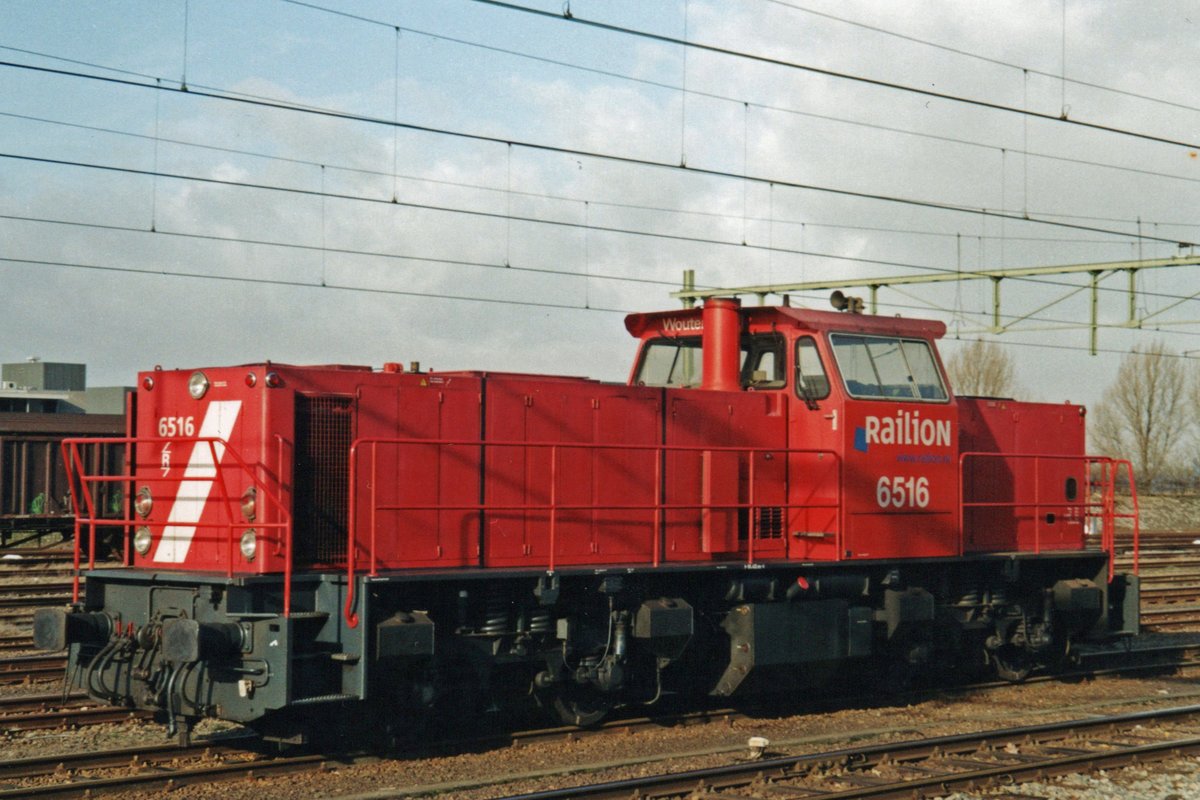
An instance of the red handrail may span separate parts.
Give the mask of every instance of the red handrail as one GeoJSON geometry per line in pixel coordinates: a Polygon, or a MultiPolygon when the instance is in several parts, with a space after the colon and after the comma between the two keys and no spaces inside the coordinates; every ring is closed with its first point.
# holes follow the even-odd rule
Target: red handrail
{"type": "MultiPolygon", "coordinates": [[[[497,512],[544,511],[548,513],[549,541],[548,572],[556,570],[556,516],[563,511],[647,511],[653,514],[652,543],[652,566],[658,566],[661,561],[660,529],[663,513],[668,511],[750,509],[754,504],[754,485],[753,454],[832,455],[838,470],[837,496],[833,502],[823,503],[771,503],[782,508],[841,508],[841,458],[834,450],[818,449],[689,445],[572,443],[568,442],[506,441],[467,439],[363,438],[354,441],[350,449],[347,560],[347,592],[344,615],[349,627],[357,626],[359,619],[354,610],[358,541],[356,488],[359,483],[359,451],[367,447],[371,453],[371,473],[368,480],[370,503],[370,576],[377,575],[376,544],[376,511],[458,511],[497,512]],[[380,505],[377,501],[377,452],[380,445],[501,447],[550,449],[549,502],[499,505],[485,503],[380,505]],[[587,503],[565,504],[558,502],[558,454],[560,447],[595,451],[606,450],[645,452],[654,459],[654,503],[587,503]],[[662,479],[663,461],[669,452],[707,452],[743,453],[750,456],[750,503],[666,503],[662,479]]],[[[752,513],[747,548],[747,563],[753,564],[755,524],[752,513]]],[[[834,534],[840,541],[840,518],[838,516],[834,534]]]]}
{"type": "MultiPolygon", "coordinates": [[[[1097,459],[1095,463],[1100,465],[1101,477],[1104,482],[1103,497],[1107,500],[1101,520],[1103,539],[1110,551],[1115,554],[1115,524],[1117,519],[1131,519],[1133,550],[1133,574],[1138,576],[1140,567],[1140,506],[1132,464],[1128,459],[1097,459]],[[1131,512],[1123,514],[1117,514],[1115,506],[1115,491],[1118,474],[1123,467],[1127,471],[1131,501],[1131,512]]],[[[1115,567],[1115,556],[1109,560],[1109,581],[1113,579],[1115,567]]]]}
{"type": "Polygon", "coordinates": [[[255,529],[277,529],[281,531],[285,546],[283,614],[290,615],[292,558],[292,521],[290,512],[277,495],[269,491],[254,465],[248,464],[226,440],[216,437],[105,437],[64,439],[62,443],[63,458],[69,472],[69,486],[74,508],[86,508],[86,515],[76,515],[74,553],[73,601],[79,602],[81,528],[87,524],[89,539],[88,569],[95,569],[95,534],[98,526],[124,527],[127,533],[133,526],[145,524],[144,520],[135,518],[129,503],[122,518],[105,518],[96,513],[92,499],[91,486],[103,483],[122,483],[127,498],[133,496],[135,483],[140,479],[158,482],[166,479],[138,474],[138,468],[155,469],[158,465],[147,462],[134,464],[121,475],[91,475],[84,466],[79,448],[86,445],[103,443],[133,445],[147,445],[159,443],[190,444],[207,447],[211,458],[212,475],[183,476],[173,481],[178,483],[208,481],[218,490],[218,505],[224,509],[226,522],[196,523],[196,527],[224,529],[228,530],[227,577],[233,577],[236,548],[234,530],[245,525],[236,514],[233,498],[227,486],[229,467],[248,477],[255,489],[256,499],[265,499],[280,521],[276,522],[254,521],[255,529]],[[80,493],[83,497],[82,507],[79,498],[80,493]]]}

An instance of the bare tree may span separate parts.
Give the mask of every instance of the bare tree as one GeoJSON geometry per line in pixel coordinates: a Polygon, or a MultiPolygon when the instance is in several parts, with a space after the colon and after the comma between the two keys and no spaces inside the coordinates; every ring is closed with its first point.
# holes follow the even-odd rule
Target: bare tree
{"type": "Polygon", "coordinates": [[[1175,462],[1192,421],[1184,363],[1159,341],[1144,350],[1136,347],[1122,359],[1115,381],[1106,390],[1093,415],[1092,439],[1095,449],[1107,455],[1128,458],[1132,463],[1140,485],[1149,487],[1155,479],[1166,475],[1178,466],[1175,462]]]}
{"type": "Polygon", "coordinates": [[[1013,363],[1007,352],[997,343],[983,340],[976,340],[951,354],[946,366],[955,394],[995,397],[1011,397],[1015,390],[1013,363]]]}

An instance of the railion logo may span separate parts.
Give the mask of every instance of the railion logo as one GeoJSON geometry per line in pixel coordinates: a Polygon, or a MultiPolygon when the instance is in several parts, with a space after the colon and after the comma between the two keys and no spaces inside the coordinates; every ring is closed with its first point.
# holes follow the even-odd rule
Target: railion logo
{"type": "Polygon", "coordinates": [[[691,331],[703,331],[703,323],[701,319],[697,318],[687,318],[683,319],[671,318],[663,320],[662,328],[664,332],[671,333],[677,333],[691,331]]]}
{"type": "Polygon", "coordinates": [[[871,444],[896,445],[932,447],[950,447],[952,442],[952,428],[950,420],[922,419],[919,411],[897,410],[894,417],[879,417],[871,415],[865,417],[864,426],[855,428],[854,448],[862,452],[867,452],[871,444]]]}

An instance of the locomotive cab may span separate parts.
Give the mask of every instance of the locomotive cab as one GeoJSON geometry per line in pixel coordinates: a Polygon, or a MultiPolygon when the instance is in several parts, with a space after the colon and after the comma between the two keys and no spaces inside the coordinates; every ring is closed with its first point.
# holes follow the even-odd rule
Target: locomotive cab
{"type": "Polygon", "coordinates": [[[736,332],[709,335],[713,318],[709,311],[691,310],[628,317],[627,328],[642,341],[631,382],[637,385],[773,393],[787,416],[786,443],[794,451],[789,458],[790,532],[785,555],[795,558],[829,560],[951,556],[960,552],[956,523],[959,497],[957,408],[934,344],[946,329],[942,323],[778,307],[738,309],[736,332]],[[722,383],[707,379],[704,371],[722,358],[738,364],[736,381],[722,383]],[[733,349],[737,351],[713,356],[708,350],[733,349]]]}

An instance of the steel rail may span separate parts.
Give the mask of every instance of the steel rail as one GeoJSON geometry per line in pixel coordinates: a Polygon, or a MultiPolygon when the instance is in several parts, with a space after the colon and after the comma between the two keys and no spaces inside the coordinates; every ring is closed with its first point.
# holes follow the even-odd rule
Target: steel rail
{"type": "MultiPolygon", "coordinates": [[[[0,792],[0,799],[17,798],[31,799],[36,798],[92,797],[102,793],[122,791],[147,791],[156,789],[173,790],[183,786],[212,783],[217,781],[283,775],[324,769],[334,764],[343,764],[318,753],[291,757],[267,757],[249,762],[240,759],[227,763],[189,768],[170,768],[169,759],[156,759],[155,771],[109,778],[83,778],[64,783],[25,786],[0,792]]],[[[202,758],[202,753],[188,754],[202,758]]]]}
{"type": "Polygon", "coordinates": [[[7,731],[26,731],[56,729],[69,727],[116,723],[153,717],[151,712],[112,706],[82,705],[78,702],[64,706],[60,703],[59,707],[25,713],[0,713],[0,727],[7,731]]]}
{"type": "Polygon", "coordinates": [[[14,624],[32,622],[33,613],[28,607],[16,608],[6,608],[0,605],[0,621],[6,621],[14,624]]]}
{"type": "Polygon", "coordinates": [[[70,602],[70,594],[57,594],[55,595],[29,596],[0,599],[0,608],[9,609],[23,609],[48,606],[58,604],[65,604],[70,602]]]}
{"type": "MultiPolygon", "coordinates": [[[[168,763],[187,758],[206,758],[226,756],[240,756],[245,754],[244,744],[258,739],[250,734],[213,741],[198,742],[190,746],[171,744],[148,745],[99,751],[47,755],[0,761],[0,781],[9,782],[22,779],[42,778],[62,772],[73,773],[83,770],[114,768],[128,768],[132,765],[147,766],[168,763]]],[[[0,797],[20,797],[22,792],[31,792],[37,787],[22,787],[0,792],[0,797]]],[[[79,782],[72,785],[75,791],[83,793],[79,782]]]]}
{"type": "MultiPolygon", "coordinates": [[[[72,778],[72,782],[40,786],[34,783],[0,792],[0,800],[12,797],[65,797],[92,796],[109,791],[167,789],[198,783],[318,770],[358,762],[365,754],[309,754],[288,758],[247,758],[261,755],[243,745],[258,740],[253,735],[199,743],[186,748],[168,744],[91,753],[37,757],[0,764],[0,781],[11,783],[20,779],[43,780],[51,775],[97,769],[155,770],[147,773],[112,777],[72,778]],[[190,758],[206,764],[195,768],[178,763],[190,758]],[[212,765],[211,759],[228,757],[235,762],[212,765]]],[[[624,735],[636,729],[662,726],[664,718],[636,718],[608,722],[602,729],[590,733],[563,727],[518,732],[505,742],[499,738],[468,740],[467,745],[519,746],[536,742],[575,740],[585,735],[624,735]]],[[[1088,726],[1103,728],[1117,720],[1141,721],[1173,714],[1200,713],[1200,705],[1064,724],[1072,730],[1081,730],[1088,726]]],[[[741,714],[722,708],[678,715],[673,724],[727,721],[741,714]]],[[[919,746],[951,748],[944,743],[967,742],[970,735],[919,741],[919,746]]],[[[1013,736],[1027,736],[1029,731],[1054,731],[1065,726],[1054,724],[1002,731],[1013,736]]],[[[868,753],[885,752],[885,746],[833,752],[868,753]]],[[[589,797],[578,787],[558,797],[589,797]]],[[[759,773],[771,761],[752,762],[752,770],[759,773]]],[[[830,758],[825,752],[809,758],[830,758]]],[[[847,763],[857,764],[868,762],[850,759],[847,763]]],[[[1053,735],[1067,736],[1070,731],[1053,735]]],[[[695,788],[694,782],[685,791],[695,788]]]]}
{"type": "MultiPolygon", "coordinates": [[[[1056,740],[1150,723],[1184,719],[1200,715],[1200,704],[1174,708],[1010,728],[843,749],[810,754],[744,761],[722,766],[509,796],[506,800],[565,800],[569,798],[658,798],[696,796],[798,777],[821,770],[863,770],[884,764],[972,755],[981,750],[1056,740]]],[[[1035,759],[1029,755],[991,764],[978,763],[963,771],[951,771],[916,768],[926,775],[898,782],[867,777],[855,788],[837,791],[779,785],[778,797],[791,793],[797,798],[819,794],[825,800],[848,798],[918,797],[928,794],[947,794],[958,788],[999,780],[1011,781],[1045,775],[1071,773],[1098,766],[1167,757],[1180,752],[1200,752],[1200,735],[1147,744],[1121,745],[1106,740],[1108,751],[1098,751],[1059,753],[1035,759]]]]}
{"type": "Polygon", "coordinates": [[[0,638],[0,653],[24,653],[28,651],[32,651],[36,649],[33,641],[30,636],[15,636],[0,638]]]}
{"type": "Polygon", "coordinates": [[[0,600],[7,602],[12,595],[46,594],[65,595],[69,593],[72,587],[72,582],[66,582],[49,582],[39,583],[35,582],[13,583],[0,583],[0,600]]]}
{"type": "Polygon", "coordinates": [[[61,655],[35,655],[31,656],[19,656],[0,659],[0,685],[8,685],[39,680],[61,679],[66,665],[66,657],[61,655]]]}
{"type": "Polygon", "coordinates": [[[84,703],[94,705],[95,701],[90,700],[86,694],[81,691],[72,691],[66,696],[65,703],[62,692],[52,692],[29,695],[16,695],[0,697],[0,715],[42,711],[52,708],[61,708],[67,705],[84,703]]]}

